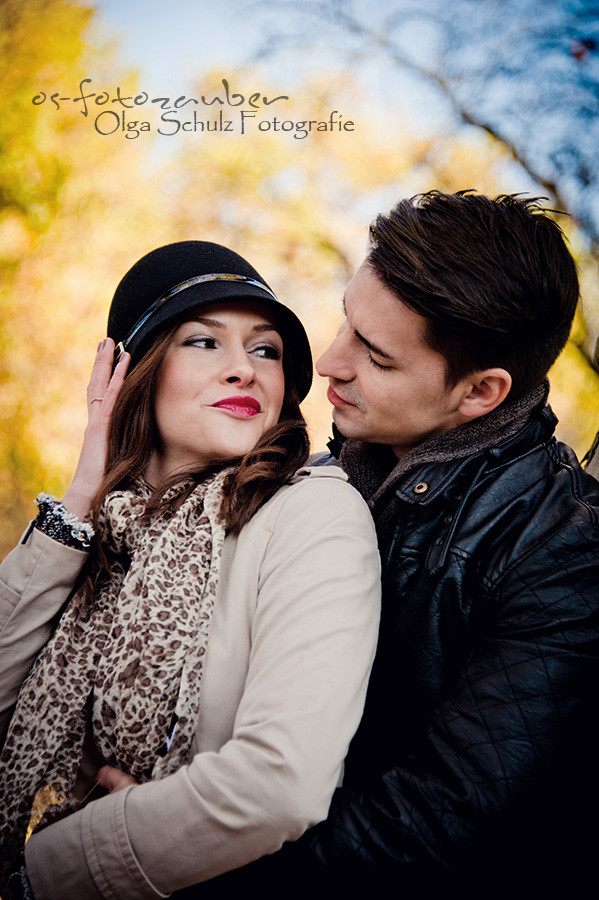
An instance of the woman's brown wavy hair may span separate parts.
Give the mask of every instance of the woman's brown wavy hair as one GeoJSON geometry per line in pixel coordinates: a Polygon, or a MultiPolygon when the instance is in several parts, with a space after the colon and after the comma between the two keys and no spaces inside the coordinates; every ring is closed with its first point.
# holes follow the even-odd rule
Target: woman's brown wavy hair
{"type": "MultiPolygon", "coordinates": [[[[221,517],[229,534],[237,534],[255,513],[308,460],[309,442],[306,423],[301,413],[293,372],[292,351],[284,342],[283,363],[285,378],[285,393],[279,422],[264,433],[256,446],[243,457],[222,461],[208,469],[180,473],[155,488],[145,512],[150,513],[167,506],[161,499],[167,489],[180,482],[189,482],[188,486],[170,502],[179,506],[199,482],[222,467],[236,466],[225,482],[221,517]]],[[[154,449],[158,444],[158,434],[154,413],[154,401],[161,364],[181,322],[179,321],[160,335],[133,370],[127,375],[117,398],[109,426],[107,459],[105,477],[92,506],[92,524],[97,525],[99,511],[107,494],[118,488],[124,488],[137,478],[142,477],[154,449]]]]}

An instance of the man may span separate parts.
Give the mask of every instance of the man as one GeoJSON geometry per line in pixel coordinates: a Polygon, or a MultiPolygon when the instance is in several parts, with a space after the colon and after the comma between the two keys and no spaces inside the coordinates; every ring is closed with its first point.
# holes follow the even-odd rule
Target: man
{"type": "Polygon", "coordinates": [[[460,887],[462,896],[553,896],[561,885],[573,896],[585,896],[585,880],[596,852],[594,819],[597,797],[597,703],[599,675],[599,484],[582,471],[571,449],[554,441],[555,418],[547,403],[546,375],[567,340],[578,297],[576,269],[559,228],[534,200],[432,192],[400,203],[371,226],[371,251],[344,293],[345,322],[316,367],[328,380],[337,436],[330,447],[369,504],[376,524],[383,566],[383,606],[379,643],[363,719],[349,752],[344,785],[335,794],[327,820],[280,853],[221,881],[246,887],[253,879],[264,896],[412,897],[435,888],[460,887]]]}
{"type": "Polygon", "coordinates": [[[350,751],[344,787],[334,797],[328,820],[307,836],[308,853],[325,866],[332,884],[341,873],[349,884],[412,886],[457,884],[479,890],[517,893],[563,881],[573,890],[594,858],[596,829],[587,825],[597,799],[596,754],[599,635],[599,484],[581,470],[572,451],[552,438],[556,420],[547,403],[547,373],[566,342],[578,299],[577,271],[558,227],[534,200],[432,192],[400,203],[371,226],[371,251],[344,294],[345,321],[333,343],[316,364],[320,374],[329,378],[335,425],[345,440],[332,442],[343,468],[368,501],[376,523],[383,566],[383,610],[378,649],[363,720],[350,751]]]}

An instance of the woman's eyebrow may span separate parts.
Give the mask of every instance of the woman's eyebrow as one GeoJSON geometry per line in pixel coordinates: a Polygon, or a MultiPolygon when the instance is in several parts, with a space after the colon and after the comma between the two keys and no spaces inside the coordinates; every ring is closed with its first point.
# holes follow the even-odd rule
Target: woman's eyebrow
{"type": "Polygon", "coordinates": [[[280,330],[276,325],[268,323],[264,323],[262,324],[258,324],[252,328],[253,331],[262,332],[273,331],[280,335],[280,330]]]}
{"type": "Polygon", "coordinates": [[[193,316],[188,320],[190,321],[205,325],[209,327],[224,328],[225,324],[217,319],[214,319],[197,315],[198,316],[193,316]]]}
{"type": "MultiPolygon", "coordinates": [[[[206,326],[223,329],[227,327],[225,323],[215,318],[207,317],[197,315],[199,316],[193,316],[189,321],[195,322],[206,326]]],[[[280,335],[279,329],[276,325],[265,322],[252,326],[252,331],[257,332],[262,332],[273,331],[280,335]]]]}

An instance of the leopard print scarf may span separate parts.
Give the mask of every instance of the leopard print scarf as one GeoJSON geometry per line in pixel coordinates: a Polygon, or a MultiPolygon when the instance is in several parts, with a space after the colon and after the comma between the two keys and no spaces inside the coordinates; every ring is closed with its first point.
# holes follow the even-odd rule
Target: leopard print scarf
{"type": "MultiPolygon", "coordinates": [[[[11,871],[20,856],[35,794],[48,786],[59,800],[51,808],[49,818],[78,809],[73,792],[86,732],[90,730],[103,760],[130,773],[139,781],[159,779],[177,770],[188,758],[198,718],[201,677],[224,540],[224,526],[218,521],[226,469],[200,484],[174,512],[163,511],[142,519],[150,489],[140,482],[132,490],[116,491],[106,497],[100,515],[98,533],[110,564],[91,604],[80,589],[71,599],[51,640],[39,655],[21,690],[0,760],[0,856],[3,875],[11,871]]],[[[174,497],[186,487],[180,484],[168,493],[174,497]]]]}

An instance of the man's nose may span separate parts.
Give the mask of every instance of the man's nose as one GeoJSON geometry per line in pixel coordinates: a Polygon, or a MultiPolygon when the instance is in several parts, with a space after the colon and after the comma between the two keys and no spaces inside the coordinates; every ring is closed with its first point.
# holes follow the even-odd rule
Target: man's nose
{"type": "Polygon", "coordinates": [[[343,325],[340,329],[336,337],[328,348],[319,358],[316,362],[315,366],[318,374],[324,377],[331,377],[339,380],[348,381],[353,378],[353,374],[351,360],[348,343],[345,337],[347,325],[343,325]]]}

